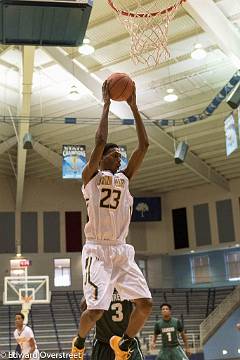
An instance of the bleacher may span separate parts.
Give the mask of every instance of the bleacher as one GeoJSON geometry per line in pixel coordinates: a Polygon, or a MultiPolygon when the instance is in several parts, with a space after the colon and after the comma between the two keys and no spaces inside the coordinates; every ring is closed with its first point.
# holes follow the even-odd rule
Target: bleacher
{"type": "MultiPolygon", "coordinates": [[[[199,349],[199,325],[205,318],[233,289],[233,287],[226,287],[222,288],[200,289],[156,289],[152,290],[154,304],[152,313],[140,335],[141,341],[145,350],[149,349],[149,339],[153,332],[154,324],[160,317],[160,311],[159,307],[161,303],[166,302],[170,303],[173,308],[173,315],[182,320],[189,337],[190,346],[194,349],[199,349]]],[[[73,337],[77,332],[80,312],[79,306],[82,295],[82,291],[72,291],[60,292],[52,292],[51,304],[43,305],[33,305],[29,317],[29,324],[34,331],[38,346],[41,351],[52,352],[61,352],[68,353],[71,346],[71,341],[73,337]]],[[[15,341],[13,337],[13,332],[15,328],[15,313],[21,310],[21,306],[5,306],[0,303],[0,351],[14,351],[16,347],[15,341]]],[[[88,336],[87,343],[87,349],[90,353],[91,341],[93,333],[88,336]]]]}

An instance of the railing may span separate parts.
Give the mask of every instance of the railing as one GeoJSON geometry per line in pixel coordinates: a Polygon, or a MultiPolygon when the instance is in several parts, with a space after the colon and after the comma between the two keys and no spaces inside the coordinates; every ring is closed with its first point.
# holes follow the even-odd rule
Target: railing
{"type": "Polygon", "coordinates": [[[240,286],[238,286],[235,290],[226,297],[205,320],[201,323],[200,328],[200,340],[202,346],[207,340],[224,321],[227,317],[233,311],[239,306],[240,298],[240,286]]]}
{"type": "Polygon", "coordinates": [[[9,343],[9,347],[10,351],[12,350],[11,345],[12,345],[11,342],[11,332],[12,334],[11,327],[11,308],[8,304],[8,331],[9,343]]]}
{"type": "Polygon", "coordinates": [[[75,310],[74,310],[71,298],[69,292],[67,292],[67,296],[69,304],[72,314],[73,318],[75,322],[76,328],[78,328],[79,319],[77,315],[76,314],[75,310]]]}
{"type": "Polygon", "coordinates": [[[56,324],[55,316],[54,315],[52,301],[49,305],[50,309],[50,311],[52,318],[53,327],[55,331],[56,340],[57,340],[58,349],[61,354],[62,350],[61,343],[60,341],[58,331],[56,324]]]}

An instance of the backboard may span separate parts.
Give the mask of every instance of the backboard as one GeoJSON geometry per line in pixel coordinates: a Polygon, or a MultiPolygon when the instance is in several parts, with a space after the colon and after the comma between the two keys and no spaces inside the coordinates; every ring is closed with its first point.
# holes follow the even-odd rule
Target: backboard
{"type": "Polygon", "coordinates": [[[30,302],[32,304],[45,304],[50,303],[51,295],[49,288],[49,276],[10,276],[4,278],[3,304],[8,305],[22,304],[26,302],[30,302]]]}
{"type": "Polygon", "coordinates": [[[0,0],[0,43],[12,45],[59,46],[77,46],[82,45],[88,24],[93,4],[93,0],[72,0],[68,1],[60,0],[41,1],[37,0],[0,0]]]}

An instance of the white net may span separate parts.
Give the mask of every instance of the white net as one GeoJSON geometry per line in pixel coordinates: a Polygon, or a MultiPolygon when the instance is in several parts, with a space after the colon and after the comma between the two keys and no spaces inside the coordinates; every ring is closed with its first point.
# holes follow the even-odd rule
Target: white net
{"type": "Polygon", "coordinates": [[[27,324],[28,322],[28,316],[31,309],[32,301],[32,296],[26,296],[22,297],[22,307],[21,312],[24,316],[24,324],[27,324]]]}
{"type": "Polygon", "coordinates": [[[156,0],[151,2],[144,0],[127,0],[108,0],[108,2],[116,12],[121,22],[129,33],[131,40],[130,54],[134,63],[141,63],[153,66],[165,61],[170,57],[170,54],[167,46],[168,42],[168,28],[170,23],[179,7],[185,0],[156,0]]]}

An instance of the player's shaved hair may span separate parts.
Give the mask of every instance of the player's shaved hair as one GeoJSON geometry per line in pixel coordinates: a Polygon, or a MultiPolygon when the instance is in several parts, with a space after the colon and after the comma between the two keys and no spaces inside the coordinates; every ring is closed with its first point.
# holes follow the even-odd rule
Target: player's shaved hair
{"type": "Polygon", "coordinates": [[[14,315],[16,316],[21,316],[22,320],[26,319],[25,318],[25,316],[20,312],[19,312],[14,315]]]}
{"type": "Polygon", "coordinates": [[[168,310],[172,310],[172,306],[171,305],[167,303],[164,303],[160,305],[160,307],[161,311],[163,307],[166,306],[170,309],[168,310]]]}
{"type": "Polygon", "coordinates": [[[107,154],[110,149],[116,148],[120,147],[116,144],[114,143],[107,143],[104,148],[103,152],[103,156],[107,154]]]}

